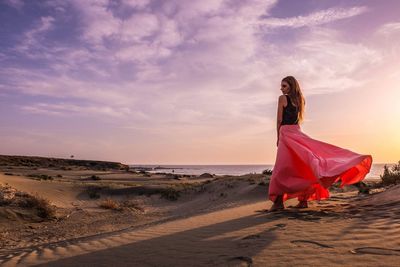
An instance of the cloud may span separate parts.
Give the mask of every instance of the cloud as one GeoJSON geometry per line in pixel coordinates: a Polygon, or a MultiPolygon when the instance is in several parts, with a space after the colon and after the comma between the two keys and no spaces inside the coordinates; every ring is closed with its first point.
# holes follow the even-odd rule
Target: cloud
{"type": "Polygon", "coordinates": [[[24,1],[22,0],[5,0],[5,3],[10,6],[19,10],[24,6],[24,1]]]}
{"type": "MultiPolygon", "coordinates": [[[[346,42],[338,31],[317,27],[298,35],[290,44],[275,43],[268,30],[258,27],[269,21],[261,18],[270,15],[270,11],[277,1],[165,1],[156,6],[147,1],[123,2],[136,10],[122,18],[108,0],[96,1],[74,1],[72,9],[77,15],[78,31],[74,31],[79,42],[69,46],[55,42],[40,42],[40,54],[34,48],[39,46],[38,38],[44,37],[49,30],[57,30],[54,19],[50,16],[41,18],[41,23],[26,36],[31,36],[25,50],[44,62],[42,68],[19,68],[3,67],[0,71],[4,86],[28,95],[46,96],[52,98],[48,103],[41,102],[23,106],[23,110],[42,114],[48,112],[54,115],[64,114],[78,116],[88,113],[92,116],[113,116],[123,125],[129,124],[130,120],[142,123],[142,127],[172,129],[190,127],[183,132],[207,131],[213,126],[222,137],[228,132],[237,137],[231,130],[240,125],[256,135],[274,127],[271,121],[275,116],[275,111],[268,113],[269,108],[275,105],[277,97],[280,93],[278,86],[281,78],[290,73],[300,78],[307,95],[336,92],[349,89],[361,85],[361,76],[371,63],[376,63],[380,56],[374,49],[363,45],[346,42]],[[100,109],[95,112],[96,105],[100,109]]],[[[296,23],[313,25],[366,12],[364,7],[356,7],[345,11],[341,9],[331,9],[296,18],[296,23]]]]}
{"type": "Polygon", "coordinates": [[[120,40],[124,42],[130,42],[134,43],[141,42],[143,39],[152,35],[159,29],[159,24],[157,16],[150,13],[139,13],[126,20],[123,21],[120,33],[120,40]]]}
{"type": "Polygon", "coordinates": [[[316,94],[337,92],[347,90],[361,86],[368,82],[365,74],[369,72],[378,64],[382,62],[383,57],[382,53],[374,48],[358,43],[349,43],[342,40],[340,32],[330,29],[316,28],[306,34],[303,34],[300,39],[293,47],[293,51],[284,61],[282,68],[299,74],[305,84],[309,95],[316,94]]]}
{"type": "Polygon", "coordinates": [[[150,0],[123,0],[122,2],[123,4],[136,9],[143,9],[149,5],[150,4],[150,0]]]}
{"type": "Polygon", "coordinates": [[[41,42],[40,39],[42,35],[43,35],[51,29],[53,28],[55,19],[51,16],[40,17],[39,23],[37,23],[36,27],[24,33],[22,40],[22,41],[16,48],[17,52],[23,53],[27,55],[31,54],[31,52],[33,52],[41,46],[41,42]]]}
{"type": "Polygon", "coordinates": [[[91,116],[95,115],[102,116],[121,117],[126,116],[131,114],[130,108],[116,108],[108,106],[88,105],[78,105],[67,103],[47,104],[49,103],[37,103],[30,106],[25,106],[21,107],[22,110],[29,113],[38,114],[53,115],[66,116],[70,115],[87,116],[91,116]]]}
{"type": "Polygon", "coordinates": [[[369,9],[366,7],[353,7],[349,8],[331,8],[324,10],[317,11],[308,15],[304,16],[300,16],[287,18],[268,18],[258,23],[264,26],[270,28],[284,27],[297,28],[307,26],[312,26],[324,24],[328,23],[342,19],[349,18],[365,13],[369,9]]]}
{"type": "Polygon", "coordinates": [[[80,13],[80,17],[84,27],[83,34],[83,39],[90,43],[94,45],[101,45],[104,40],[114,35],[118,34],[118,31],[121,25],[121,20],[114,16],[109,7],[109,0],[89,0],[85,1],[73,0],[72,2],[77,11],[80,13]]]}
{"type": "Polygon", "coordinates": [[[400,22],[391,22],[383,25],[378,29],[377,33],[379,33],[385,35],[389,35],[394,34],[400,32],[400,22]]]}

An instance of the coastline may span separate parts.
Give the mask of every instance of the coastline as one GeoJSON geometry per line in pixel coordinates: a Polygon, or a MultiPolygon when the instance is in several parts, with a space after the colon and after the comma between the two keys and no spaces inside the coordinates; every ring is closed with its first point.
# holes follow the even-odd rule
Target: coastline
{"type": "MultiPolygon", "coordinates": [[[[246,165],[233,165],[235,164],[227,165],[174,165],[146,164],[129,164],[131,169],[142,170],[148,171],[150,173],[155,173],[159,172],[179,174],[190,175],[200,175],[203,173],[209,173],[217,175],[230,175],[237,176],[235,175],[256,174],[261,174],[264,170],[268,169],[272,170],[274,165],[270,164],[260,165],[262,164],[246,165]]],[[[373,180],[380,179],[380,175],[384,174],[383,173],[383,169],[384,165],[391,167],[396,163],[373,163],[371,169],[370,173],[367,174],[366,179],[369,180],[373,180]]]]}

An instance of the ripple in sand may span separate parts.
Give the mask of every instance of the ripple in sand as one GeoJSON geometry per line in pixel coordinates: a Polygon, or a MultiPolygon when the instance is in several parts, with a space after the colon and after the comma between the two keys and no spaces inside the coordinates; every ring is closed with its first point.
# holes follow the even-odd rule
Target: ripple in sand
{"type": "Polygon", "coordinates": [[[294,243],[307,243],[316,245],[320,247],[327,248],[334,248],[334,247],[314,241],[310,240],[292,240],[289,242],[294,243]]]}
{"type": "Polygon", "coordinates": [[[393,249],[374,247],[362,247],[351,250],[350,251],[351,253],[356,254],[366,254],[383,255],[387,255],[400,256],[400,250],[398,249],[393,249]]]}

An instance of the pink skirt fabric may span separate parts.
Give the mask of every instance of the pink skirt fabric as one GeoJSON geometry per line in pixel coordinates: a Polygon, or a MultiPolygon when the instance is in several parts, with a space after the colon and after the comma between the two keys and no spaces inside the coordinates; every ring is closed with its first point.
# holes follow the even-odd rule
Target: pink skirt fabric
{"type": "Polygon", "coordinates": [[[304,200],[319,200],[329,198],[329,193],[328,188],[335,182],[340,181],[340,187],[356,183],[364,179],[367,173],[369,173],[372,163],[372,155],[361,155],[346,149],[313,139],[301,131],[300,125],[281,125],[279,136],[279,141],[275,163],[269,186],[269,199],[274,202],[278,195],[283,195],[283,200],[297,197],[299,201],[304,200]]]}

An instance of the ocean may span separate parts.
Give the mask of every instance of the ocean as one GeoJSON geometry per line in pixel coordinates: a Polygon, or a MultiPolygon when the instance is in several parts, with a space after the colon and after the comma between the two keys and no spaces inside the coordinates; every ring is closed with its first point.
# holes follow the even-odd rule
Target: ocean
{"type": "MultiPolygon", "coordinates": [[[[262,173],[263,170],[270,169],[272,170],[274,165],[138,165],[134,164],[130,167],[137,167],[152,168],[148,171],[151,173],[160,172],[180,174],[197,175],[204,173],[209,173],[219,175],[241,175],[251,173],[262,173]]],[[[367,174],[366,179],[375,179],[380,178],[380,176],[383,172],[384,163],[378,163],[372,165],[370,173],[367,174]]],[[[386,163],[390,167],[394,165],[393,163],[386,163]]]]}

